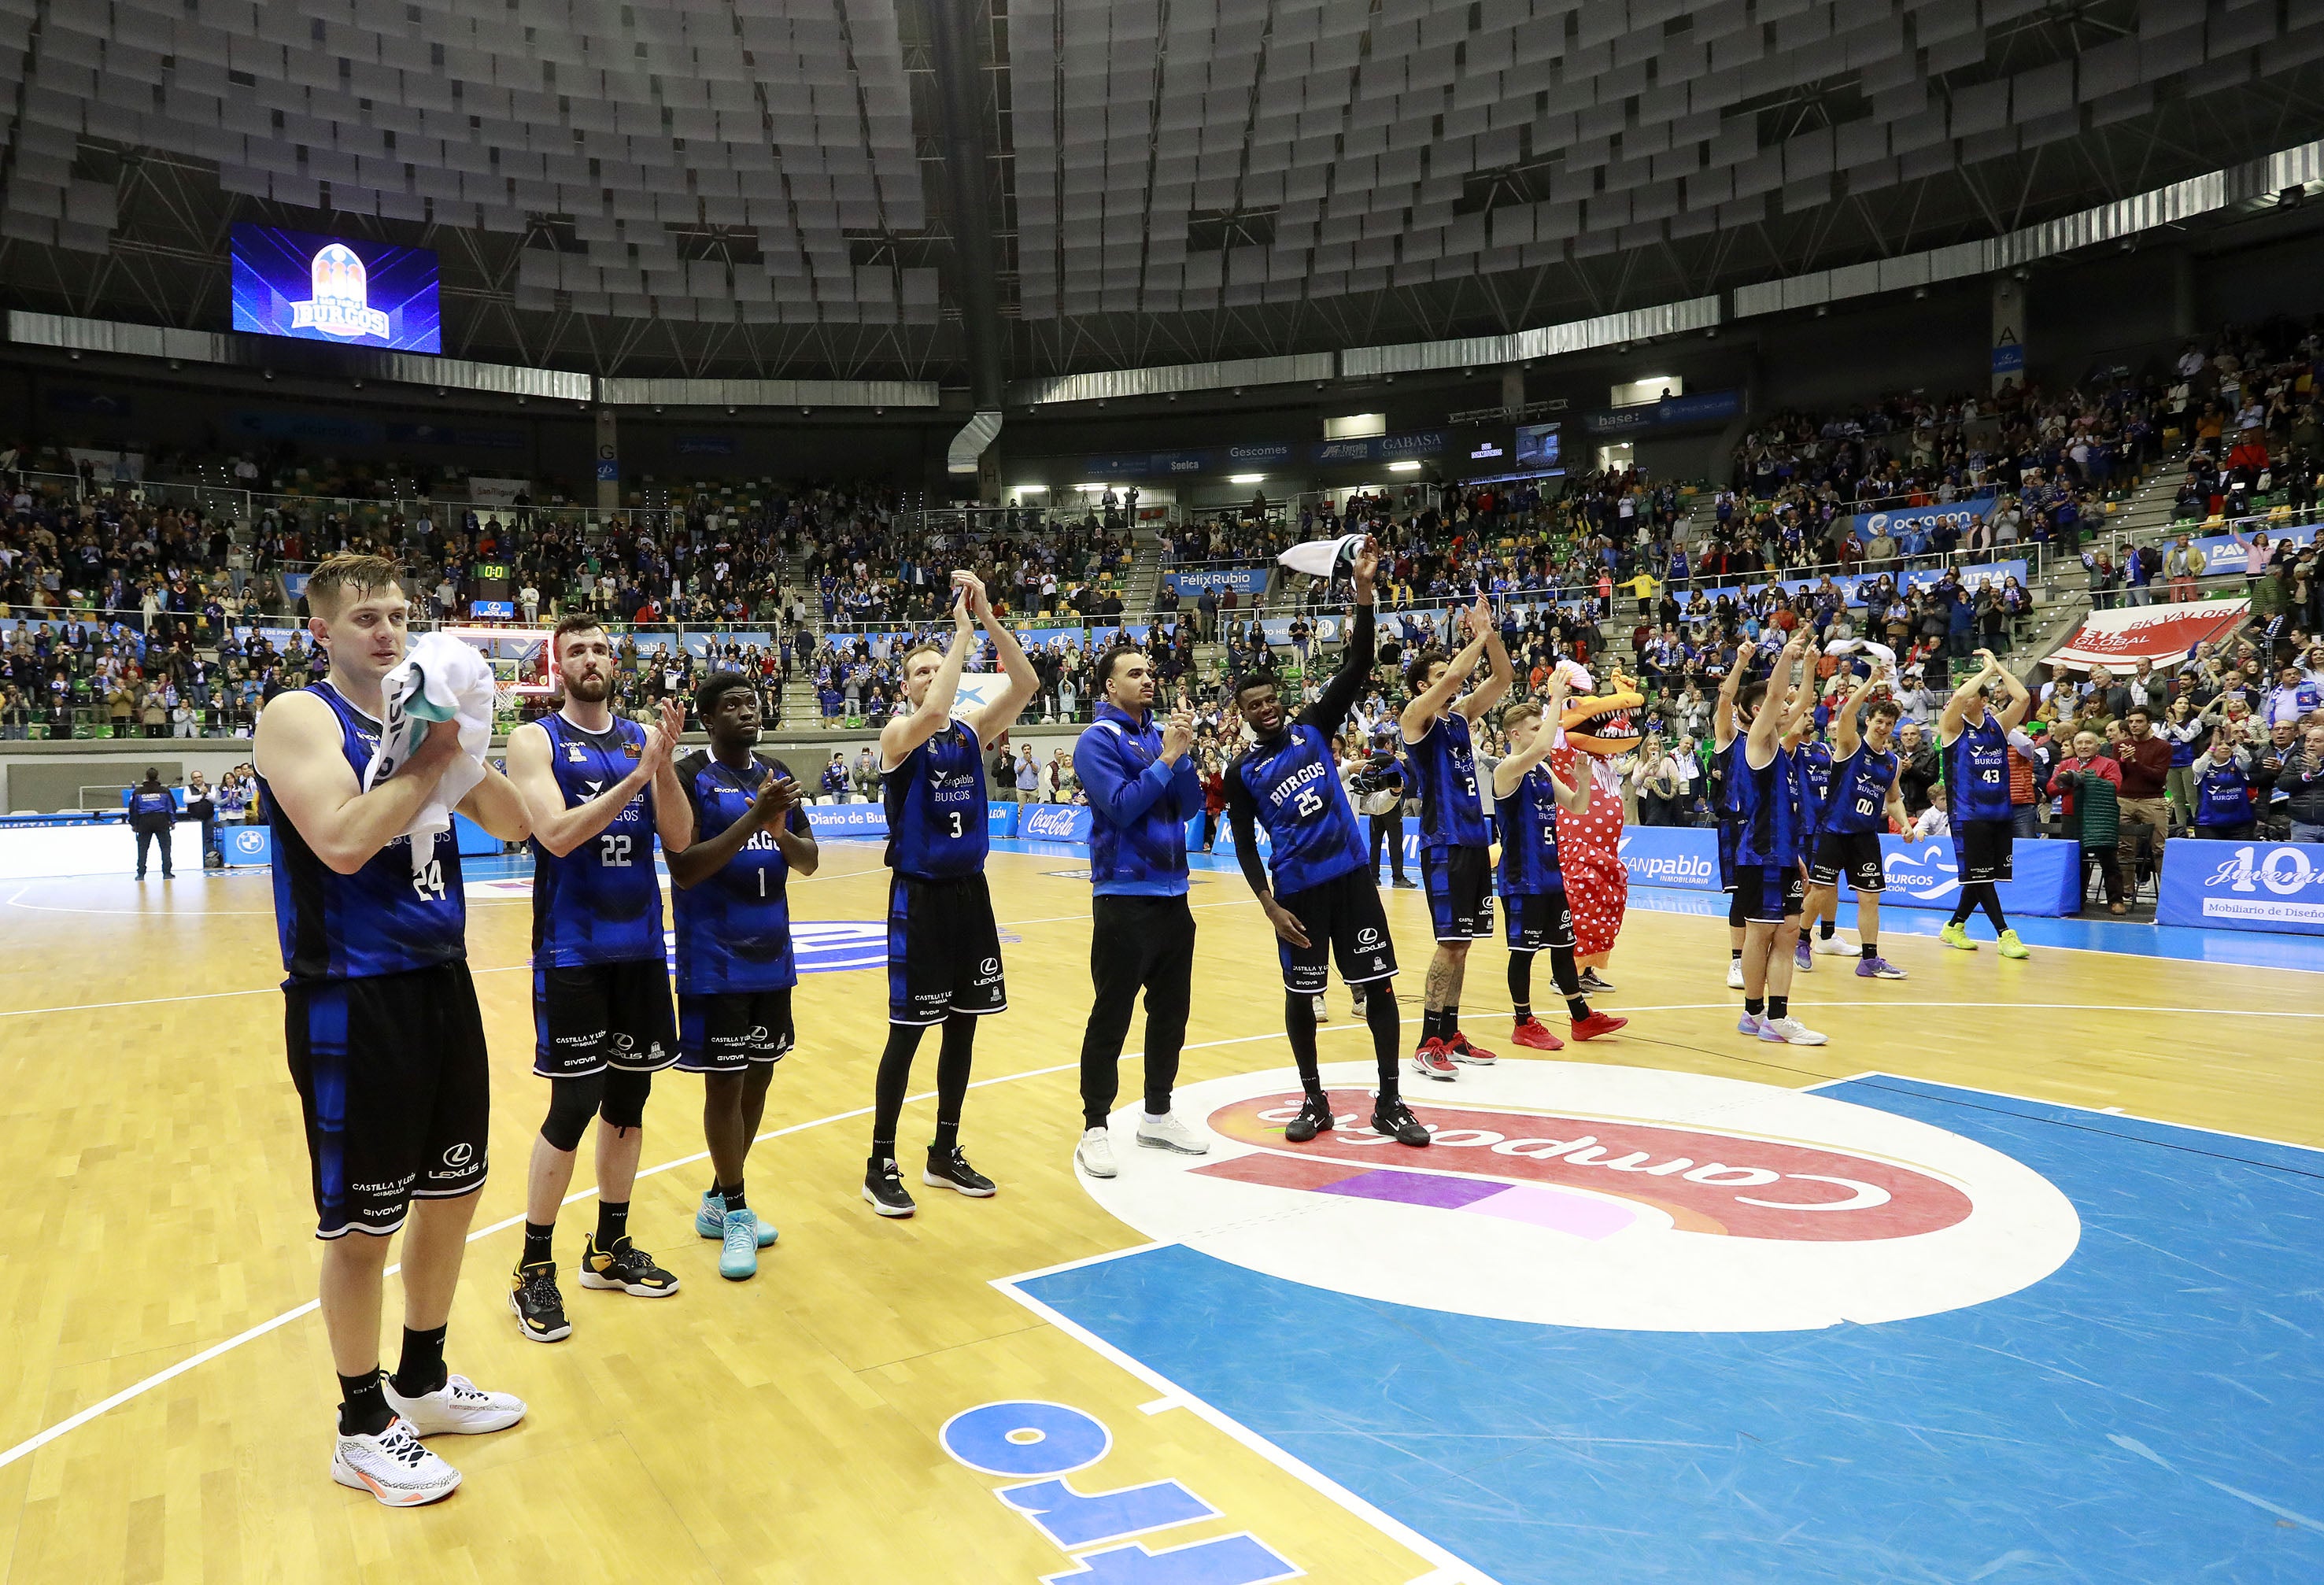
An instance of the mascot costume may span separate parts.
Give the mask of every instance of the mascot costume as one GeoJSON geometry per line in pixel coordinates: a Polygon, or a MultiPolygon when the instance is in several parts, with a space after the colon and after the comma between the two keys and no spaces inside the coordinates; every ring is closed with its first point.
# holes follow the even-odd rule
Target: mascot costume
{"type": "MultiPolygon", "coordinates": [[[[1611,990],[1602,974],[1623,922],[1628,895],[1627,871],[1619,854],[1624,807],[1620,776],[1611,760],[1637,749],[1641,739],[1634,714],[1645,705],[1632,680],[1615,670],[1602,693],[1569,698],[1562,721],[1563,741],[1549,757],[1558,775],[1572,784],[1583,773],[1591,779],[1591,793],[1588,814],[1581,820],[1561,821],[1561,852],[1575,931],[1577,965],[1595,978],[1584,980],[1584,989],[1611,990]]],[[[1582,688],[1593,687],[1587,674],[1569,666],[1582,688]]]]}

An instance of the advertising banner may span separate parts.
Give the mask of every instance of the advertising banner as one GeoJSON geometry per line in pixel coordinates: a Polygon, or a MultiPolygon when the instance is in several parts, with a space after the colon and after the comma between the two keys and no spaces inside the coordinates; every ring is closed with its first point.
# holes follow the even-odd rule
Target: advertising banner
{"type": "Polygon", "coordinates": [[[2324,845],[2260,842],[2232,844],[2189,839],[2166,844],[2159,888],[2157,922],[2161,924],[2324,935],[2324,845]]]}
{"type": "MultiPolygon", "coordinates": [[[[1619,852],[1633,884],[1713,891],[1720,889],[1715,829],[1625,826],[1619,852]]],[[[2075,911],[2081,888],[2080,845],[2064,841],[2018,841],[2014,851],[2015,879],[1999,886],[1999,898],[2007,913],[2057,917],[2075,911]]],[[[1959,900],[1959,883],[1952,843],[1943,838],[1915,843],[1898,836],[1884,835],[1885,906],[1951,909],[1959,900]]],[[[1852,888],[1842,887],[1843,902],[1852,898],[1852,888]]]]}
{"type": "Polygon", "coordinates": [[[1433,430],[1405,434],[1329,440],[1313,445],[1308,454],[1312,463],[1326,465],[1360,464],[1434,456],[1446,450],[1447,438],[1445,431],[1433,430]]]}
{"type": "Polygon", "coordinates": [[[1665,429],[1726,421],[1737,417],[1742,410],[1742,392],[1738,389],[1664,398],[1658,401],[1602,410],[1583,416],[1584,429],[1593,438],[1616,438],[1665,429]]]}
{"type": "MultiPolygon", "coordinates": [[[[1948,570],[1955,571],[1962,585],[1972,592],[1987,584],[2001,585],[2014,576],[2023,586],[2028,576],[2028,563],[2021,558],[1952,568],[1935,567],[1906,569],[1898,581],[1908,591],[1930,586],[1943,581],[1948,570]]],[[[1859,607],[1865,604],[1866,591],[1877,583],[1879,575],[1865,574],[1834,579],[1848,606],[1859,607]]],[[[1703,592],[1713,604],[1722,596],[1739,600],[1745,594],[1769,586],[1766,581],[1754,581],[1740,585],[1723,585],[1706,588],[1703,592]]],[[[1792,594],[1821,586],[1821,575],[1817,576],[1772,580],[1775,585],[1792,594]]]]}
{"type": "Polygon", "coordinates": [[[1022,839],[1064,843],[1086,843],[1091,835],[1093,816],[1087,806],[1046,804],[1019,806],[1018,834],[1022,839]]]}
{"type": "Polygon", "coordinates": [[[441,352],[438,255],[435,251],[355,237],[338,237],[250,224],[235,224],[230,232],[232,327],[238,331],[429,354],[441,352]]]}
{"type": "Polygon", "coordinates": [[[518,493],[529,493],[529,480],[517,478],[497,477],[472,475],[468,481],[471,502],[475,505],[495,508],[512,507],[518,493]]]}
{"type": "Polygon", "coordinates": [[[1172,587],[1183,595],[1198,595],[1203,589],[1212,587],[1234,591],[1240,594],[1255,595],[1264,591],[1271,570],[1266,566],[1224,567],[1203,567],[1170,571],[1165,575],[1172,587]]]}
{"type": "Polygon", "coordinates": [[[226,864],[230,867],[267,865],[271,863],[271,829],[264,825],[235,825],[221,828],[220,844],[226,864]]]}
{"type": "MultiPolygon", "coordinates": [[[[2205,555],[2208,575],[2242,574],[2246,563],[2246,549],[2230,535],[2223,533],[2195,537],[2190,542],[2205,555]]],[[[2271,548],[2284,541],[2301,546],[2314,540],[2318,530],[2315,525],[2299,526],[2250,525],[2256,532],[2243,532],[2246,542],[2264,536],[2271,548]]]]}
{"type": "Polygon", "coordinates": [[[888,830],[884,804],[877,802],[860,802],[839,805],[811,804],[806,806],[811,831],[820,840],[829,837],[886,837],[888,830]]]}
{"type": "Polygon", "coordinates": [[[2240,628],[2248,613],[2249,599],[2240,598],[2130,607],[2089,613],[2067,643],[2045,658],[2050,666],[2130,668],[2142,659],[2162,666],[2182,662],[2197,644],[2223,639],[2240,628]]]}
{"type": "Polygon", "coordinates": [[[1988,485],[1954,502],[1856,513],[1847,520],[1849,529],[1860,542],[1868,542],[1884,529],[1899,539],[1913,526],[1929,530],[1948,520],[1965,531],[1971,523],[1980,521],[1992,511],[1998,489],[1988,485]]]}

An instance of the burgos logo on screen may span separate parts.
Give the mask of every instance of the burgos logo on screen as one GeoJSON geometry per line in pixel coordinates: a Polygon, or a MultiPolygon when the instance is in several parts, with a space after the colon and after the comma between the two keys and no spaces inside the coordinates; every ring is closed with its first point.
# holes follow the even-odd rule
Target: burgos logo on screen
{"type": "Polygon", "coordinates": [[[318,329],[333,336],[389,337],[389,315],[368,305],[368,272],[361,258],[347,245],[334,242],[314,253],[310,265],[311,300],[291,303],[294,327],[318,329]]]}
{"type": "Polygon", "coordinates": [[[1369,1063],[1327,1066],[1337,1124],[1305,1145],[1289,1144],[1283,1129],[1300,1110],[1296,1081],[1283,1072],[1236,1075],[1180,1089],[1175,1112],[1204,1122],[1214,1142],[1209,1157],[1176,1157],[1084,1186],[1107,1209],[1148,1234],[1286,1281],[1390,1303],[1510,1321],[1625,1330],[1767,1331],[1899,1320],[1987,1303],[2044,1279],[2071,1255],[2080,1227],[2071,1203],[2041,1175],[1990,1147],[1911,1118],[1806,1092],[1700,1075],[1591,1064],[1531,1062],[1463,1072],[1459,1104],[1413,1103],[1434,1141],[1425,1150],[1403,1147],[1370,1129],[1369,1063]]]}

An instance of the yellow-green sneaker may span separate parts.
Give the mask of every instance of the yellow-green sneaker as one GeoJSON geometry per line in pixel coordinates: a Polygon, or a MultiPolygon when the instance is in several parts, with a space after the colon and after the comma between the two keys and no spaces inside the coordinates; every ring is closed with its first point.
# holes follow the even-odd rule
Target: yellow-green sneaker
{"type": "Polygon", "coordinates": [[[2014,929],[2006,929],[1999,934],[1998,951],[2004,958],[2019,959],[2030,958],[2031,954],[2014,929]]]}
{"type": "Polygon", "coordinates": [[[1946,946],[1963,951],[1978,951],[1978,944],[1968,937],[1965,924],[1950,923],[1941,928],[1939,939],[1946,946]]]}

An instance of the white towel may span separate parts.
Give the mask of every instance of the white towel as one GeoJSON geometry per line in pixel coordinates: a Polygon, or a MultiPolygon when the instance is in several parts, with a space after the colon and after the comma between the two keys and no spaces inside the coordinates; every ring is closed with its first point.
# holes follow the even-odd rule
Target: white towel
{"type": "Polygon", "coordinates": [[[488,663],[475,647],[446,634],[429,631],[410,641],[406,659],[383,678],[384,731],[364,779],[364,790],[369,791],[410,758],[430,729],[442,721],[457,719],[461,755],[451,763],[402,834],[410,836],[413,872],[424,871],[431,857],[434,835],[451,826],[451,811],[483,779],[494,709],[494,681],[488,663]]]}
{"type": "Polygon", "coordinates": [[[1889,646],[1874,640],[1859,639],[1842,639],[1832,641],[1825,647],[1825,653],[1837,656],[1849,654],[1859,650],[1883,662],[1891,671],[1895,670],[1896,660],[1895,651],[1889,646]]]}
{"type": "Polygon", "coordinates": [[[1360,534],[1351,534],[1334,539],[1303,542],[1279,554],[1277,560],[1289,569],[1319,577],[1327,577],[1339,571],[1344,562],[1351,562],[1355,550],[1367,536],[1360,534]]]}

